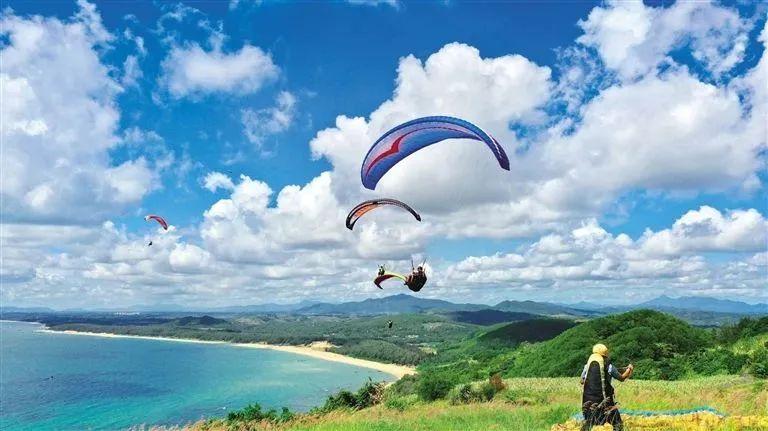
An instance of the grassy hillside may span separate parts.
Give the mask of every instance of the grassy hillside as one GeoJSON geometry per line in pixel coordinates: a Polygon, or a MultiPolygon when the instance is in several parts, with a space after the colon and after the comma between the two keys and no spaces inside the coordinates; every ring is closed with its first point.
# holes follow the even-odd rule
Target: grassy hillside
{"type": "Polygon", "coordinates": [[[517,348],[519,344],[546,340],[577,324],[571,321],[558,319],[542,318],[500,325],[458,342],[441,343],[436,356],[426,358],[419,367],[420,373],[427,378],[434,377],[455,384],[486,378],[492,374],[504,371],[513,363],[517,353],[517,348]]]}
{"type": "Polygon", "coordinates": [[[458,322],[469,323],[479,325],[492,325],[500,323],[526,320],[540,318],[541,316],[529,313],[511,312],[489,309],[484,309],[475,311],[459,311],[448,313],[445,315],[458,322]]]}
{"type": "Polygon", "coordinates": [[[583,323],[563,333],[551,340],[522,349],[507,374],[517,376],[531,376],[552,377],[578,374],[594,344],[600,342],[609,346],[614,363],[625,365],[630,362],[636,365],[636,378],[658,378],[667,379],[681,377],[678,362],[686,356],[715,344],[714,337],[705,330],[693,327],[683,321],[664,313],[648,310],[639,310],[620,314],[603,317],[583,323]]]}
{"type": "MultiPolygon", "coordinates": [[[[454,344],[445,343],[435,357],[427,359],[420,368],[423,378],[435,378],[455,384],[486,378],[491,374],[500,373],[508,377],[545,377],[578,376],[594,344],[600,342],[607,344],[616,363],[623,366],[630,362],[635,364],[637,378],[670,379],[679,378],[691,371],[687,365],[693,357],[716,344],[714,332],[694,327],[670,315],[650,310],[640,310],[600,318],[578,324],[561,320],[541,319],[518,322],[493,329],[477,336],[454,344]]],[[[703,371],[722,368],[720,362],[731,359],[727,351],[700,358],[701,362],[717,362],[712,366],[708,365],[700,367],[703,371]]],[[[736,372],[744,365],[736,363],[724,367],[726,372],[736,372]]],[[[717,372],[702,372],[699,374],[717,374],[717,372]]]]}
{"type": "MultiPolygon", "coordinates": [[[[532,320],[499,326],[457,343],[444,343],[440,345],[437,355],[426,358],[419,366],[419,376],[407,384],[416,388],[423,388],[426,399],[444,398],[452,386],[484,379],[497,373],[505,377],[545,377],[578,376],[595,343],[604,342],[610,347],[615,364],[620,367],[632,362],[636,367],[635,378],[654,380],[672,380],[704,376],[746,373],[763,378],[768,377],[768,349],[763,338],[768,332],[768,319],[745,319],[737,325],[718,330],[696,328],[668,314],[647,310],[640,310],[600,318],[578,324],[568,329],[573,323],[543,319],[532,320]],[[535,343],[550,336],[555,338],[535,343]]],[[[400,381],[396,386],[406,385],[400,381]]]]}
{"type": "Polygon", "coordinates": [[[479,336],[479,340],[486,342],[499,343],[508,346],[515,346],[523,342],[536,342],[550,339],[575,326],[577,323],[571,320],[559,319],[537,319],[504,325],[489,331],[479,336]]]}
{"type": "MultiPolygon", "coordinates": [[[[520,378],[504,380],[507,388],[496,394],[492,401],[463,404],[452,404],[448,401],[420,402],[410,398],[398,398],[393,392],[385,392],[381,404],[358,411],[354,409],[339,409],[323,414],[301,415],[281,424],[252,422],[236,424],[223,420],[197,424],[192,429],[198,431],[218,431],[242,429],[272,429],[302,431],[351,431],[468,430],[550,430],[553,425],[564,422],[579,411],[580,387],[575,378],[520,378]]],[[[631,381],[618,385],[617,392],[622,408],[634,410],[661,410],[686,409],[707,405],[731,416],[750,416],[761,415],[767,421],[768,387],[765,380],[731,376],[719,376],[672,382],[631,381]]],[[[733,427],[728,429],[745,431],[759,428],[733,427]]]]}

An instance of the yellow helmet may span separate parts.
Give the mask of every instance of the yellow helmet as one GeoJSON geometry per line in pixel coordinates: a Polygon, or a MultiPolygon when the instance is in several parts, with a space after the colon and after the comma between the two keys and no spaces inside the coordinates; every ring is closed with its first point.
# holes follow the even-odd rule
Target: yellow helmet
{"type": "Polygon", "coordinates": [[[593,354],[599,354],[602,356],[607,356],[608,354],[608,347],[603,344],[600,343],[593,346],[592,351],[593,354]]]}

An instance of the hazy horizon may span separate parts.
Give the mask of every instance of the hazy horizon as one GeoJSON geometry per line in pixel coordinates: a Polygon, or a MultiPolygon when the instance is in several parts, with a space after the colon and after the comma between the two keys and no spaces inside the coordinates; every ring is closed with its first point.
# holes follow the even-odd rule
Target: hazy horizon
{"type": "MultiPolygon", "coordinates": [[[[208,311],[215,312],[221,309],[241,307],[254,307],[270,305],[285,306],[299,305],[305,303],[325,303],[338,304],[362,301],[369,299],[382,299],[394,296],[406,295],[421,299],[421,295],[401,293],[350,301],[336,301],[304,300],[295,302],[275,303],[271,302],[209,306],[174,304],[137,304],[119,307],[71,307],[59,308],[46,305],[24,305],[2,304],[2,307],[8,307],[24,309],[45,308],[60,312],[73,310],[94,311],[108,311],[113,312],[125,311],[130,312],[134,311],[143,312],[204,312],[208,311]]],[[[768,304],[767,302],[754,301],[754,302],[710,296],[673,296],[663,295],[632,303],[628,302],[620,303],[607,302],[603,301],[597,302],[584,301],[572,302],[564,302],[540,300],[532,298],[508,299],[493,303],[479,302],[468,300],[455,300],[440,298],[424,298],[428,299],[439,299],[454,303],[463,303],[494,306],[504,301],[529,301],[571,306],[586,303],[595,304],[607,307],[616,306],[632,306],[663,297],[674,299],[687,298],[700,298],[741,302],[750,305],[759,305],[768,304]]]]}

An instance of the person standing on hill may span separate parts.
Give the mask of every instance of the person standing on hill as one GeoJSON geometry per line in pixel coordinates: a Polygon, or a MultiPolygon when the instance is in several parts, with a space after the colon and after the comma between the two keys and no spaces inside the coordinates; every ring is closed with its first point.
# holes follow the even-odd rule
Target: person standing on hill
{"type": "Polygon", "coordinates": [[[632,376],[634,368],[632,364],[628,365],[623,373],[611,364],[608,349],[604,344],[596,344],[592,350],[592,354],[584,367],[581,377],[581,382],[583,386],[582,407],[584,419],[582,431],[588,431],[594,426],[609,423],[613,426],[614,431],[623,431],[623,424],[614,397],[614,389],[611,384],[612,377],[622,382],[632,376]]]}

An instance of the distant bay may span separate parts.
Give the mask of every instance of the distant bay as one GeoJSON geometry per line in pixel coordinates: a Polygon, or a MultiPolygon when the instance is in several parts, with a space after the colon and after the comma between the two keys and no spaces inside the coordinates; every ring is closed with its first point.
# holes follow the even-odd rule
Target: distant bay
{"type": "Polygon", "coordinates": [[[229,411],[257,402],[268,408],[288,407],[302,412],[322,403],[327,395],[341,389],[356,389],[370,378],[377,381],[394,379],[391,375],[370,369],[273,350],[244,348],[225,344],[208,344],[142,339],[93,337],[41,332],[43,325],[2,321],[0,329],[0,430],[117,430],[140,424],[155,425],[185,424],[206,417],[224,416],[229,411]]]}

